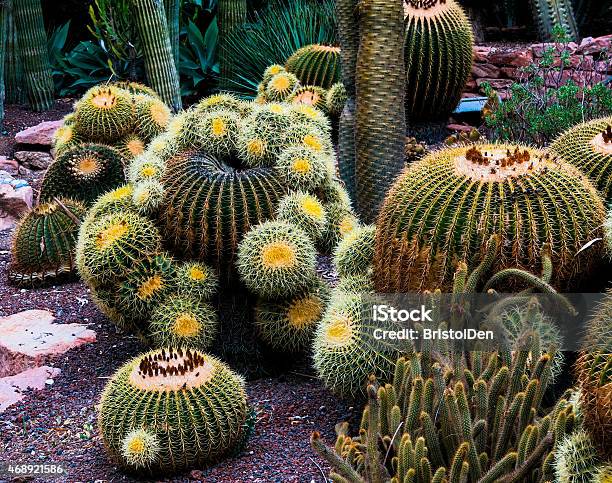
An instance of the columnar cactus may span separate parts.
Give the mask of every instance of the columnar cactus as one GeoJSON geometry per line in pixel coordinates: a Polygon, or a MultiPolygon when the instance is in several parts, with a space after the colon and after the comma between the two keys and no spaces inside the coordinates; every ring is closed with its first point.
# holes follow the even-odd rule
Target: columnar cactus
{"type": "Polygon", "coordinates": [[[403,0],[362,0],[359,4],[360,38],[356,72],[356,116],[355,129],[356,151],[356,177],[357,209],[364,222],[374,222],[382,203],[386,192],[404,166],[403,155],[406,129],[404,101],[405,93],[405,82],[403,36],[403,0]]]}
{"type": "Polygon", "coordinates": [[[578,29],[571,0],[531,0],[531,4],[534,18],[537,20],[537,25],[541,40],[546,41],[553,40],[555,28],[561,27],[565,32],[570,40],[576,41],[579,38],[578,29]]]}
{"type": "Polygon", "coordinates": [[[550,148],[552,152],[574,165],[589,177],[608,201],[612,201],[612,117],[598,119],[575,126],[559,136],[553,143],[550,148]]]}
{"type": "Polygon", "coordinates": [[[493,144],[456,147],[436,152],[413,164],[398,180],[389,193],[377,222],[376,245],[374,264],[376,288],[383,292],[408,292],[424,289],[451,288],[455,261],[464,261],[471,269],[479,263],[483,246],[493,233],[500,235],[503,241],[493,268],[494,273],[506,267],[516,267],[532,270],[540,265],[540,251],[547,242],[552,248],[554,270],[551,284],[564,288],[574,284],[578,275],[586,275],[605,252],[603,243],[596,243],[587,250],[581,249],[595,238],[603,238],[605,210],[602,200],[594,187],[579,171],[562,160],[529,148],[518,146],[493,144]]]}
{"type": "Polygon", "coordinates": [[[491,482],[544,481],[553,479],[553,450],[574,425],[573,407],[562,398],[549,413],[541,410],[541,399],[546,387],[546,375],[550,370],[550,355],[546,354],[526,366],[526,358],[516,353],[508,365],[498,354],[492,354],[480,371],[468,370],[456,373],[436,363],[421,362],[419,354],[414,354],[410,360],[398,359],[392,384],[379,384],[373,378],[367,388],[368,404],[364,410],[359,436],[350,437],[347,424],[341,425],[334,450],[325,446],[318,433],[314,433],[311,440],[313,447],[333,468],[332,479],[355,482],[376,481],[468,481],[491,482]]]}
{"type": "Polygon", "coordinates": [[[0,78],[0,127],[1,129],[4,118],[5,91],[5,71],[6,47],[8,30],[8,26],[10,18],[10,10],[8,4],[8,0],[2,0],[0,3],[0,78]]]}
{"type": "Polygon", "coordinates": [[[46,203],[42,203],[26,214],[17,227],[14,235],[12,251],[12,260],[8,272],[10,281],[18,285],[28,286],[45,284],[50,282],[54,282],[63,277],[70,277],[76,273],[75,250],[80,221],[85,214],[86,208],[81,203],[66,199],[57,199],[46,203]]]}
{"type": "Polygon", "coordinates": [[[223,363],[211,356],[195,350],[165,348],[146,353],[133,359],[120,368],[109,381],[101,397],[98,421],[99,430],[110,457],[123,468],[143,476],[156,476],[164,474],[177,474],[189,469],[214,463],[237,447],[244,439],[248,409],[243,380],[223,363]]]}
{"type": "Polygon", "coordinates": [[[5,55],[5,81],[6,103],[22,104],[26,102],[26,91],[24,85],[24,78],[23,65],[19,53],[17,34],[14,11],[14,0],[6,0],[3,7],[7,15],[5,55]]]}
{"type": "Polygon", "coordinates": [[[47,39],[43,20],[41,0],[14,0],[13,9],[20,55],[23,67],[25,84],[30,104],[34,111],[45,111],[52,107],[54,100],[54,85],[47,47],[47,39]]]}
{"type": "Polygon", "coordinates": [[[285,62],[285,68],[290,72],[296,75],[302,85],[318,86],[322,88],[327,89],[341,80],[340,51],[339,47],[324,45],[315,44],[300,48],[285,62]]]}
{"type": "Polygon", "coordinates": [[[181,0],[164,0],[165,11],[166,15],[168,31],[171,47],[173,57],[177,71],[178,73],[180,60],[179,53],[180,20],[180,14],[181,0]]]}
{"type": "Polygon", "coordinates": [[[406,68],[406,115],[409,122],[442,118],[449,115],[460,101],[462,92],[471,74],[473,38],[471,25],[465,13],[456,0],[407,0],[406,5],[405,34],[405,45],[404,49],[406,68]]]}
{"type": "Polygon", "coordinates": [[[180,93],[179,77],[173,57],[167,22],[162,0],[131,0],[132,9],[142,45],[145,62],[146,75],[153,88],[170,107],[175,112],[181,109],[182,105],[180,93]]]}

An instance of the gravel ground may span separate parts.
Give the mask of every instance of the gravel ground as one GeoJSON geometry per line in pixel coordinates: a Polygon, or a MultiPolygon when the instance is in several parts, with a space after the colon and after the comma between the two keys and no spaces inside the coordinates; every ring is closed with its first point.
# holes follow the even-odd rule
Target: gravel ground
{"type": "MultiPolygon", "coordinates": [[[[71,350],[52,364],[62,371],[51,386],[40,391],[29,391],[24,399],[0,415],[0,461],[18,463],[42,463],[62,465],[68,473],[67,481],[131,481],[107,460],[96,426],[96,406],[106,381],[120,365],[144,348],[136,338],[117,332],[90,300],[87,288],[81,282],[35,290],[18,289],[7,285],[6,272],[10,258],[10,233],[0,232],[0,317],[29,309],[46,309],[53,313],[60,323],[83,323],[97,332],[97,342],[71,350]]],[[[197,469],[172,481],[241,482],[246,481],[269,482],[300,482],[323,481],[329,467],[310,449],[309,438],[313,430],[319,430],[330,444],[334,442],[334,424],[355,417],[353,408],[332,396],[313,376],[309,363],[305,361],[283,376],[256,380],[248,383],[249,401],[258,414],[255,433],[242,453],[211,468],[197,469]]],[[[14,149],[12,140],[15,132],[44,120],[58,119],[70,110],[71,102],[58,102],[56,109],[45,114],[33,114],[20,107],[7,106],[6,132],[0,139],[0,155],[11,155],[14,149]]],[[[329,269],[329,260],[321,260],[320,269],[325,279],[333,277],[329,269]]],[[[42,173],[22,175],[36,188],[42,173]]]]}

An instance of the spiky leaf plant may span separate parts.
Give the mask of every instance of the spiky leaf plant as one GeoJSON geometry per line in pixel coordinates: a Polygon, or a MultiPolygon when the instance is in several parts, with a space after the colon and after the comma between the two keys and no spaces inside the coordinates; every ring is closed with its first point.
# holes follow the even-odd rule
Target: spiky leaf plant
{"type": "Polygon", "coordinates": [[[237,245],[244,235],[251,227],[267,219],[273,218],[277,203],[285,191],[279,175],[271,168],[259,168],[243,170],[235,169],[221,161],[204,153],[187,153],[169,160],[162,181],[167,193],[165,208],[159,217],[167,235],[168,241],[178,250],[188,256],[208,261],[216,268],[227,268],[233,266],[237,245]]]}
{"type": "Polygon", "coordinates": [[[82,225],[79,235],[79,241],[77,247],[77,264],[81,277],[92,285],[98,285],[118,278],[127,273],[133,266],[135,262],[149,256],[157,254],[160,248],[161,238],[158,229],[150,220],[134,213],[126,211],[107,214],[82,225]]]}
{"type": "Polygon", "coordinates": [[[377,223],[376,248],[374,262],[376,288],[382,292],[409,292],[424,289],[451,288],[455,260],[462,260],[472,269],[480,261],[481,249],[492,234],[499,234],[503,241],[493,268],[494,273],[510,266],[532,270],[540,265],[540,250],[547,242],[552,248],[553,286],[566,287],[575,282],[578,275],[586,275],[603,255],[604,246],[598,242],[579,254],[582,248],[594,239],[603,237],[602,227],[605,217],[605,209],[597,191],[578,170],[561,160],[527,147],[493,144],[456,147],[436,152],[415,163],[402,174],[388,195],[377,223]]]}
{"type": "Polygon", "coordinates": [[[304,192],[298,191],[286,195],[280,201],[277,210],[277,219],[296,226],[302,230],[315,241],[320,239],[326,226],[327,218],[326,212],[322,202],[315,196],[304,192]]]}
{"type": "Polygon", "coordinates": [[[341,77],[341,71],[340,48],[335,46],[327,45],[315,44],[303,47],[299,49],[286,60],[285,67],[288,71],[296,75],[302,85],[317,86],[327,90],[334,84],[340,81],[341,77]]]}
{"type": "Polygon", "coordinates": [[[227,51],[228,38],[233,30],[241,27],[247,20],[247,0],[219,0],[217,10],[217,18],[219,33],[219,64],[221,80],[220,87],[223,90],[228,89],[231,66],[227,51]]]}
{"type": "Polygon", "coordinates": [[[334,264],[340,278],[344,277],[362,275],[368,273],[372,268],[372,262],[374,255],[374,245],[376,228],[373,224],[367,226],[359,227],[348,233],[340,242],[334,251],[334,264]]]}
{"type": "Polygon", "coordinates": [[[290,187],[295,190],[313,191],[322,185],[326,177],[327,171],[326,169],[329,158],[305,147],[296,146],[287,148],[281,152],[276,165],[283,178],[284,182],[290,187]]]}
{"type": "Polygon", "coordinates": [[[160,134],[167,129],[169,123],[171,118],[171,112],[167,105],[158,98],[144,95],[137,95],[135,98],[135,109],[136,131],[142,138],[148,141],[160,134]]]}
{"type": "Polygon", "coordinates": [[[332,479],[355,482],[376,481],[476,481],[484,483],[552,480],[553,449],[574,426],[574,413],[566,399],[559,400],[550,412],[542,410],[541,398],[547,386],[546,375],[550,370],[550,356],[546,354],[528,366],[520,352],[510,358],[495,353],[481,365],[455,373],[437,363],[431,364],[415,354],[408,360],[399,358],[392,383],[382,384],[372,378],[367,388],[368,404],[364,410],[358,436],[349,436],[347,423],[340,425],[337,442],[333,449],[326,447],[316,432],[311,439],[313,447],[333,468],[332,479]]]}
{"type": "Polygon", "coordinates": [[[43,179],[40,190],[39,201],[43,203],[52,201],[56,196],[62,196],[81,201],[87,205],[92,204],[100,195],[125,183],[124,166],[124,157],[116,150],[107,146],[96,144],[85,144],[67,150],[61,153],[49,167],[43,179]]]}
{"type": "Polygon", "coordinates": [[[293,94],[288,97],[287,102],[297,105],[301,105],[310,106],[322,111],[326,111],[327,107],[326,100],[326,91],[320,87],[308,85],[306,85],[296,89],[293,94]]]}
{"type": "Polygon", "coordinates": [[[238,271],[243,282],[254,293],[265,298],[285,297],[293,295],[312,286],[316,280],[316,250],[313,242],[304,231],[288,223],[281,221],[269,221],[256,226],[247,233],[239,246],[237,260],[238,271]]]}
{"type": "Polygon", "coordinates": [[[119,369],[109,381],[101,397],[98,421],[99,430],[110,457],[123,468],[144,476],[177,474],[191,468],[212,464],[233,450],[244,436],[244,426],[248,411],[243,379],[214,357],[198,351],[178,349],[159,349],[134,358],[119,369]]]}
{"type": "Polygon", "coordinates": [[[78,102],[75,108],[75,121],[74,126],[78,133],[92,140],[99,140],[105,142],[113,142],[117,139],[126,135],[132,130],[135,119],[134,104],[132,96],[128,92],[113,86],[106,86],[102,85],[91,88],[78,102]]]}
{"type": "Polygon", "coordinates": [[[403,2],[382,0],[361,0],[359,4],[360,36],[356,71],[355,160],[355,174],[357,211],[364,222],[373,223],[383,202],[386,193],[404,166],[403,159],[403,141],[406,131],[404,101],[405,90],[404,55],[402,34],[403,30],[403,2]]]}
{"type": "Polygon", "coordinates": [[[289,72],[282,72],[273,76],[266,85],[265,92],[266,99],[273,102],[282,102],[288,99],[295,91],[299,85],[299,81],[296,76],[289,72]]]}
{"type": "Polygon", "coordinates": [[[607,293],[591,320],[587,324],[585,337],[582,343],[583,349],[576,363],[575,368],[578,384],[581,394],[580,404],[584,417],[584,425],[603,454],[609,459],[612,455],[612,327],[610,323],[612,319],[612,294],[607,293]]]}
{"type": "Polygon", "coordinates": [[[258,300],[255,311],[255,326],[260,337],[270,346],[277,351],[293,353],[302,352],[310,348],[315,330],[325,311],[329,296],[329,290],[325,283],[318,283],[315,287],[292,297],[279,300],[268,300],[262,299],[258,300]]]}
{"type": "Polygon", "coordinates": [[[13,239],[12,248],[12,259],[8,271],[9,280],[15,284],[23,286],[39,285],[54,282],[62,277],[67,277],[76,274],[75,251],[80,221],[85,214],[86,208],[81,203],[62,198],[46,203],[40,204],[27,213],[16,228],[13,239]]]}
{"type": "Polygon", "coordinates": [[[612,117],[591,121],[575,126],[559,136],[550,147],[551,151],[576,167],[586,174],[600,190],[608,202],[612,199],[612,117]]]}
{"type": "Polygon", "coordinates": [[[178,267],[176,278],[178,293],[201,300],[209,300],[218,291],[219,280],[217,275],[211,267],[199,262],[186,262],[178,267]]]}
{"type": "Polygon", "coordinates": [[[167,295],[174,292],[177,288],[176,277],[176,268],[175,261],[167,254],[156,254],[145,258],[136,260],[123,277],[117,276],[118,280],[124,279],[117,291],[117,308],[127,317],[135,321],[146,321],[157,306],[167,295]]]}
{"type": "Polygon", "coordinates": [[[313,356],[314,366],[319,377],[328,388],[342,397],[350,398],[362,396],[365,392],[367,382],[370,375],[374,374],[382,380],[387,381],[391,379],[398,354],[396,347],[383,340],[377,340],[374,336],[374,329],[381,328],[384,324],[376,323],[376,328],[370,321],[370,309],[358,293],[341,292],[336,290],[332,295],[331,300],[326,312],[315,333],[313,345],[313,356]]]}
{"type": "Polygon", "coordinates": [[[42,111],[49,110],[54,104],[54,84],[47,46],[47,40],[43,18],[41,0],[17,0],[12,3],[12,10],[16,27],[17,38],[19,47],[18,51],[23,68],[24,79],[30,105],[34,111],[42,111]]]}
{"type": "Polygon", "coordinates": [[[555,480],[560,483],[592,483],[599,468],[600,460],[597,449],[591,439],[590,435],[584,430],[578,430],[565,436],[556,449],[554,454],[555,480]]]}
{"type": "Polygon", "coordinates": [[[153,344],[157,347],[180,347],[201,350],[207,349],[212,345],[217,331],[218,317],[213,307],[200,299],[182,294],[169,296],[156,307],[151,316],[149,330],[153,344]]]}
{"type": "Polygon", "coordinates": [[[464,88],[471,75],[473,39],[472,28],[468,18],[457,0],[408,0],[406,4],[405,33],[405,44],[404,49],[406,69],[406,115],[409,122],[442,118],[452,112],[459,102],[464,88]]]}

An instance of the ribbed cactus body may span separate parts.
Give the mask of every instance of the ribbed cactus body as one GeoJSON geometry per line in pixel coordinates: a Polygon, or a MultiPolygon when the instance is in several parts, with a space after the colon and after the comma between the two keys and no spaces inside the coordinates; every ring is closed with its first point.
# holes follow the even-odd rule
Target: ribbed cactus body
{"type": "Polygon", "coordinates": [[[5,72],[6,50],[8,27],[10,16],[10,11],[7,0],[0,2],[0,127],[1,129],[4,118],[4,105],[6,96],[5,83],[5,72]]]}
{"type": "Polygon", "coordinates": [[[596,473],[597,473],[600,460],[597,449],[588,433],[583,430],[579,430],[565,436],[558,446],[555,452],[555,463],[554,461],[556,481],[560,483],[572,483],[593,482],[596,473]]]}
{"type": "Polygon", "coordinates": [[[341,81],[341,69],[340,48],[326,45],[313,44],[302,48],[297,51],[286,61],[285,68],[290,72],[296,75],[302,85],[307,85],[316,86],[327,89],[337,82],[341,81]]]}
{"type": "Polygon", "coordinates": [[[578,29],[571,0],[531,0],[531,4],[534,17],[537,22],[537,27],[542,41],[549,41],[553,39],[553,32],[556,27],[562,27],[570,40],[575,41],[579,39],[578,29]]]}
{"type": "Polygon", "coordinates": [[[147,77],[152,87],[160,96],[163,101],[175,112],[181,109],[182,105],[180,93],[179,77],[173,57],[172,50],[164,8],[162,0],[131,0],[134,18],[141,40],[145,62],[145,69],[147,77]]]}
{"type": "Polygon", "coordinates": [[[23,76],[23,65],[19,53],[17,34],[14,12],[13,0],[6,2],[4,6],[8,14],[6,39],[5,73],[4,75],[5,79],[6,103],[22,104],[26,102],[26,93],[23,76]]]}
{"type": "Polygon", "coordinates": [[[217,268],[227,268],[233,266],[237,246],[245,233],[253,226],[273,217],[278,201],[285,191],[279,175],[272,168],[257,168],[238,171],[220,160],[203,153],[194,152],[169,160],[162,182],[168,191],[164,210],[160,220],[166,231],[168,239],[180,252],[192,257],[207,261],[217,268]]]}
{"type": "Polygon", "coordinates": [[[346,187],[351,199],[356,200],[355,170],[356,155],[355,148],[355,94],[357,55],[359,44],[359,24],[357,14],[357,0],[337,0],[335,4],[338,27],[338,36],[341,48],[341,64],[342,80],[346,89],[347,97],[339,122],[338,155],[338,161],[340,176],[346,187]]]}
{"type": "Polygon", "coordinates": [[[65,196],[81,201],[87,205],[91,204],[101,195],[108,191],[116,188],[125,183],[124,166],[124,158],[118,151],[107,146],[95,144],[86,144],[63,151],[49,167],[42,181],[39,198],[41,202],[53,201],[54,197],[65,196]]]}
{"type": "Polygon", "coordinates": [[[171,47],[173,57],[177,71],[178,73],[180,60],[179,53],[180,20],[180,14],[181,0],[164,0],[165,11],[166,15],[168,31],[171,47]]]}
{"type": "Polygon", "coordinates": [[[98,421],[100,433],[111,458],[123,468],[142,475],[176,474],[191,468],[212,464],[236,447],[244,437],[244,427],[248,409],[243,380],[223,363],[209,355],[193,350],[161,349],[138,356],[120,368],[110,380],[101,398],[98,421]]]}
{"type": "Polygon", "coordinates": [[[575,126],[559,136],[551,146],[551,151],[579,169],[589,177],[609,202],[612,198],[612,117],[598,119],[575,126]]]}
{"type": "Polygon", "coordinates": [[[609,458],[612,456],[612,327],[609,322],[612,318],[612,294],[607,293],[601,304],[591,320],[587,324],[585,337],[582,343],[583,349],[575,366],[578,384],[581,393],[580,404],[584,417],[584,425],[588,430],[601,452],[609,458]]]}
{"type": "Polygon", "coordinates": [[[15,0],[13,4],[19,49],[24,71],[24,78],[30,104],[33,110],[42,111],[50,109],[54,101],[54,85],[47,47],[47,40],[42,12],[41,0],[15,0]]]}
{"type": "Polygon", "coordinates": [[[405,86],[403,36],[403,2],[399,0],[362,0],[359,4],[360,28],[360,40],[357,61],[356,88],[356,124],[355,122],[357,210],[364,221],[373,222],[383,201],[386,192],[404,166],[403,155],[404,141],[406,129],[404,104],[405,86]]]}
{"type": "Polygon", "coordinates": [[[135,121],[134,114],[134,102],[129,92],[114,86],[102,86],[91,87],[77,103],[75,108],[74,127],[81,135],[90,139],[103,141],[107,143],[114,143],[119,138],[126,135],[133,130],[135,121]]]}
{"type": "Polygon", "coordinates": [[[408,122],[443,118],[451,113],[460,101],[462,93],[471,73],[473,38],[471,25],[461,6],[455,0],[429,1],[409,0],[406,7],[405,30],[405,45],[404,49],[406,69],[406,114],[408,122]]]}
{"type": "Polygon", "coordinates": [[[340,242],[334,251],[334,264],[340,277],[363,275],[371,271],[374,254],[374,247],[376,227],[372,225],[357,228],[346,235],[340,242]]]}
{"type": "Polygon", "coordinates": [[[434,153],[415,163],[403,173],[389,193],[377,222],[376,247],[374,263],[376,288],[384,292],[407,292],[429,289],[449,290],[452,285],[455,261],[464,261],[472,269],[481,261],[483,247],[492,235],[500,235],[503,241],[492,271],[513,266],[531,271],[541,266],[540,252],[546,242],[552,247],[554,271],[552,282],[555,286],[568,287],[575,283],[577,276],[586,276],[603,255],[603,244],[595,244],[588,251],[578,254],[585,245],[595,238],[603,238],[602,226],[605,219],[605,209],[599,194],[586,177],[566,162],[532,149],[518,146],[492,144],[451,148],[434,153]]]}
{"type": "Polygon", "coordinates": [[[247,18],[247,0],[219,0],[217,6],[218,11],[217,18],[219,33],[219,48],[220,74],[223,84],[219,87],[223,90],[229,89],[230,67],[227,59],[226,44],[228,37],[233,30],[246,22],[247,18]]]}
{"type": "Polygon", "coordinates": [[[80,203],[63,198],[58,201],[40,204],[28,213],[21,221],[15,232],[12,249],[12,261],[8,271],[10,281],[16,284],[26,286],[38,285],[55,281],[60,277],[64,276],[68,277],[76,273],[75,250],[80,221],[85,214],[85,206],[80,203]]]}

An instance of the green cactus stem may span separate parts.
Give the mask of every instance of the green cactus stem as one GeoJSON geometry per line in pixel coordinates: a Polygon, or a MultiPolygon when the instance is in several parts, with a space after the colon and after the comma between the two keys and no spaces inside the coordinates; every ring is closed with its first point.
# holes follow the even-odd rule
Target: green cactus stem
{"type": "Polygon", "coordinates": [[[165,11],[166,15],[168,31],[172,50],[173,57],[177,71],[178,73],[180,60],[179,53],[180,18],[181,0],[164,0],[165,11]]]}
{"type": "Polygon", "coordinates": [[[534,18],[537,20],[537,25],[541,40],[545,41],[549,41],[554,39],[556,29],[562,28],[570,41],[577,41],[579,37],[578,28],[571,0],[531,0],[531,4],[534,18]]]}

